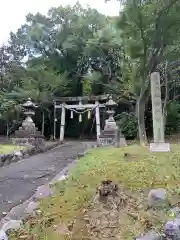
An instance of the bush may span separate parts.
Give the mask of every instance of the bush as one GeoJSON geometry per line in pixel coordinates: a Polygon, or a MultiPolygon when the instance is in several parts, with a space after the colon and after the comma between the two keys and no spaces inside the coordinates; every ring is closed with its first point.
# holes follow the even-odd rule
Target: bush
{"type": "Polygon", "coordinates": [[[167,107],[167,111],[166,128],[166,134],[169,135],[175,133],[179,133],[180,131],[180,103],[176,101],[172,101],[174,102],[170,102],[167,107]]]}
{"type": "Polygon", "coordinates": [[[137,134],[137,121],[135,117],[134,113],[131,113],[123,112],[120,117],[120,118],[117,122],[117,124],[120,128],[125,137],[125,138],[129,139],[133,139],[136,138],[137,134]]]}

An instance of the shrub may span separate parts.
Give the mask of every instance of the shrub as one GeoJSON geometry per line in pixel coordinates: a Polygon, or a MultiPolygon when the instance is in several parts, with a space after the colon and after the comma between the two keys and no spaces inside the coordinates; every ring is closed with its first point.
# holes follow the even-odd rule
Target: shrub
{"type": "Polygon", "coordinates": [[[166,128],[166,134],[171,135],[169,134],[178,133],[180,132],[180,103],[176,101],[173,101],[169,103],[167,107],[167,111],[166,128]]]}
{"type": "Polygon", "coordinates": [[[137,121],[135,117],[134,113],[130,113],[124,112],[120,115],[120,119],[117,122],[117,124],[120,128],[122,132],[127,139],[129,138],[130,139],[136,138],[137,134],[137,121]]]}

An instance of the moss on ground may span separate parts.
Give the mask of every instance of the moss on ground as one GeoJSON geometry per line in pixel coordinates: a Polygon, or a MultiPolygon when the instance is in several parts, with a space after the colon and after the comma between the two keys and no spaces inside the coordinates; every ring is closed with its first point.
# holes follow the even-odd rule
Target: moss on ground
{"type": "Polygon", "coordinates": [[[11,153],[15,151],[17,151],[23,148],[22,146],[18,146],[11,144],[0,144],[0,154],[6,154],[11,153]]]}
{"type": "MultiPolygon", "coordinates": [[[[103,149],[99,148],[91,150],[88,155],[80,159],[75,168],[70,173],[68,180],[64,181],[57,185],[57,191],[53,198],[41,201],[41,206],[36,217],[28,220],[24,225],[23,229],[17,233],[11,234],[9,239],[25,239],[29,240],[44,239],[50,240],[69,239],[77,240],[84,239],[100,239],[91,226],[93,224],[86,224],[92,217],[95,211],[99,217],[104,205],[100,204],[93,197],[96,193],[96,188],[100,185],[102,180],[109,179],[120,186],[120,191],[125,197],[127,204],[125,209],[118,210],[119,214],[117,234],[117,238],[108,237],[108,239],[118,239],[127,240],[131,239],[149,228],[156,228],[160,231],[167,218],[167,209],[157,211],[147,208],[147,194],[150,189],[162,187],[167,189],[169,196],[170,205],[176,205],[178,201],[180,193],[180,150],[178,145],[172,145],[172,149],[171,153],[150,153],[147,149],[137,145],[133,145],[123,148],[105,148],[103,149]]],[[[113,210],[115,215],[118,213],[113,210]]],[[[109,210],[106,209],[106,215],[109,210]]]]}

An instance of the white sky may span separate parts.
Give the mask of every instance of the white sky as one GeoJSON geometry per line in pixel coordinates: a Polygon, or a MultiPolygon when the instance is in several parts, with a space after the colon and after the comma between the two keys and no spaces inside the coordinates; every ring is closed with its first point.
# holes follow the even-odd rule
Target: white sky
{"type": "MultiPolygon", "coordinates": [[[[65,5],[69,4],[73,5],[78,1],[76,0],[0,0],[1,1],[0,6],[1,11],[0,12],[0,45],[4,43],[8,40],[10,31],[11,31],[15,32],[24,22],[25,24],[25,17],[29,12],[33,13],[40,12],[45,14],[51,7],[55,7],[61,5],[65,5]]],[[[108,15],[118,15],[119,11],[119,2],[115,0],[111,0],[110,2],[106,3],[105,4],[105,0],[79,0],[79,1],[82,5],[87,4],[101,12],[108,15]]]]}

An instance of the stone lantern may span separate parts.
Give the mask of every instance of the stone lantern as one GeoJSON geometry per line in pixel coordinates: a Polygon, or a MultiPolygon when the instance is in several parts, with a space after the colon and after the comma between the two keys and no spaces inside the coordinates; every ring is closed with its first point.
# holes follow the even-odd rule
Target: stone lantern
{"type": "Polygon", "coordinates": [[[115,121],[113,116],[115,112],[114,109],[116,108],[117,104],[112,98],[112,96],[110,96],[108,101],[107,101],[105,105],[106,107],[106,111],[108,114],[108,118],[105,122],[105,126],[103,131],[102,129],[100,136],[99,137],[99,141],[100,145],[114,145],[119,147],[119,145],[126,145],[126,141],[125,141],[124,137],[121,132],[115,121]]]}
{"type": "Polygon", "coordinates": [[[104,130],[105,129],[114,129],[116,131],[118,127],[117,126],[113,116],[115,112],[114,110],[117,105],[117,104],[112,98],[112,96],[110,96],[108,101],[105,104],[107,110],[106,111],[108,114],[108,119],[106,121],[104,130]]]}
{"type": "Polygon", "coordinates": [[[23,108],[23,112],[25,116],[25,120],[22,122],[22,126],[16,131],[15,132],[15,140],[16,144],[20,145],[29,144],[33,145],[37,144],[37,141],[36,141],[38,138],[38,143],[41,143],[43,139],[43,137],[41,133],[36,127],[33,121],[32,116],[36,115],[35,114],[35,109],[39,106],[37,106],[32,102],[30,98],[28,98],[28,99],[23,105],[22,103],[23,108]]]}
{"type": "Polygon", "coordinates": [[[31,100],[31,98],[28,98],[28,101],[27,101],[22,105],[24,110],[24,114],[26,117],[22,124],[22,126],[26,129],[31,129],[32,133],[35,133],[36,132],[36,128],[34,123],[32,119],[32,116],[36,115],[35,114],[35,110],[38,106],[35,105],[31,100]]]}

